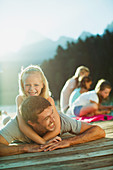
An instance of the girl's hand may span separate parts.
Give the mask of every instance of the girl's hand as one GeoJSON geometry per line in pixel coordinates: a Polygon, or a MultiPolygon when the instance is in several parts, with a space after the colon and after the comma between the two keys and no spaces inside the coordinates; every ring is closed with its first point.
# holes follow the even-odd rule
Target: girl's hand
{"type": "Polygon", "coordinates": [[[41,151],[47,152],[45,151],[50,151],[61,148],[69,147],[70,146],[70,142],[66,139],[61,141],[60,141],[56,143],[54,143],[54,142],[43,145],[41,145],[41,146],[38,150],[38,152],[43,152],[41,151]]]}
{"type": "Polygon", "coordinates": [[[94,101],[92,100],[89,101],[92,103],[98,104],[94,101]]]}
{"type": "Polygon", "coordinates": [[[62,140],[59,136],[57,136],[53,138],[46,143],[50,144],[48,143],[58,142],[62,140]]]}
{"type": "Polygon", "coordinates": [[[106,109],[105,114],[109,114],[111,111],[112,110],[107,110],[106,109]]]}

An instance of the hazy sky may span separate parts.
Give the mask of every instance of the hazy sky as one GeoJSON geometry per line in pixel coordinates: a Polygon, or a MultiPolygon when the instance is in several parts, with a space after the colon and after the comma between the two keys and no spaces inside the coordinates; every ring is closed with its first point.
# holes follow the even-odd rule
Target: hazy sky
{"type": "Polygon", "coordinates": [[[61,36],[68,36],[76,39],[83,31],[87,31],[93,34],[102,34],[107,25],[113,21],[113,0],[0,0],[0,55],[4,54],[10,51],[16,51],[24,44],[26,39],[30,32],[36,32],[41,34],[53,40],[57,40],[61,36]]]}

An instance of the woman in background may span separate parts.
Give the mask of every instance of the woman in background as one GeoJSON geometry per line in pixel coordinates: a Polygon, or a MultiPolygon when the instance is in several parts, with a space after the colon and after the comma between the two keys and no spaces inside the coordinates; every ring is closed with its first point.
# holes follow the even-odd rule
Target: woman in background
{"type": "Polygon", "coordinates": [[[92,80],[90,76],[87,76],[83,77],[83,78],[80,83],[79,87],[74,90],[71,94],[69,100],[69,107],[71,107],[74,101],[83,93],[88,91],[89,90],[92,83],[92,80]]]}
{"type": "Polygon", "coordinates": [[[74,89],[78,88],[79,86],[79,84],[84,76],[88,76],[90,72],[88,68],[84,66],[79,66],[81,67],[78,67],[76,71],[74,76],[66,81],[66,82],[61,92],[60,97],[60,104],[61,112],[66,113],[67,109],[68,111],[69,105],[69,98],[74,89]]]}

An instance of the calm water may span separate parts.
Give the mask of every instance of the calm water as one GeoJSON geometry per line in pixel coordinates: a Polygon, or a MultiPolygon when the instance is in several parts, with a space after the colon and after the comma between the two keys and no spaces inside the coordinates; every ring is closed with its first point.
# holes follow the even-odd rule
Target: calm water
{"type": "Polygon", "coordinates": [[[0,106],[0,111],[3,110],[4,110],[8,113],[12,113],[16,112],[16,105],[3,105],[5,106],[0,106]]]}

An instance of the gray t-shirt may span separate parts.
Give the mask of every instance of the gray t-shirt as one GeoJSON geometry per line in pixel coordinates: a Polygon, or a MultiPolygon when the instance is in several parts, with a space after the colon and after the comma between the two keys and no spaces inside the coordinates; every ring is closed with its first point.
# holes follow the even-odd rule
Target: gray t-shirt
{"type": "MultiPolygon", "coordinates": [[[[23,142],[30,143],[33,141],[31,140],[22,133],[19,128],[17,118],[16,116],[15,118],[10,120],[3,129],[0,130],[0,135],[2,135],[8,142],[9,143],[14,142],[12,141],[18,140],[23,142]]],[[[61,113],[62,114],[58,114],[60,115],[61,123],[61,130],[60,134],[62,135],[64,133],[68,132],[74,134],[79,134],[81,127],[81,122],[76,120],[74,120],[71,118],[70,118],[67,116],[61,113]]]]}
{"type": "Polygon", "coordinates": [[[79,134],[81,129],[81,122],[77,120],[73,119],[69,117],[64,114],[60,113],[59,116],[60,114],[61,126],[61,130],[60,135],[64,134],[62,133],[67,133],[68,132],[72,134],[79,134]]]}
{"type": "Polygon", "coordinates": [[[15,117],[15,118],[10,120],[0,131],[0,135],[2,135],[8,142],[9,143],[10,143],[16,140],[28,143],[31,143],[31,140],[20,131],[18,124],[17,117],[15,117]]]}

